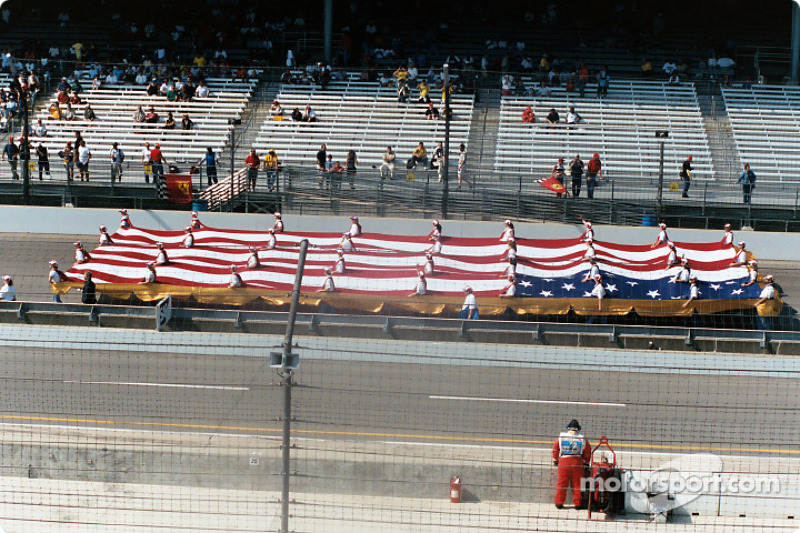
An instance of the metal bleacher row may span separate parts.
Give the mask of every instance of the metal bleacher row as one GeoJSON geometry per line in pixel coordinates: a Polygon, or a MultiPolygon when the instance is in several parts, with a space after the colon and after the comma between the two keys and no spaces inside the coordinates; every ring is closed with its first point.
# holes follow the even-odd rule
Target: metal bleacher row
{"type": "Polygon", "coordinates": [[[555,87],[549,97],[502,96],[498,141],[496,146],[495,169],[500,172],[532,173],[539,176],[549,174],[560,156],[567,163],[578,153],[586,163],[593,153],[599,153],[604,163],[602,168],[607,175],[636,177],[657,175],[659,167],[659,144],[654,133],[659,130],[669,130],[669,137],[664,140],[664,166],[666,174],[674,174],[688,155],[693,155],[694,179],[709,179],[712,175],[712,160],[694,85],[690,83],[672,85],[662,82],[613,79],[606,98],[596,98],[596,86],[588,85],[585,98],[555,87]],[[567,111],[572,104],[584,122],[574,126],[565,125],[567,111]],[[553,127],[544,120],[552,107],[560,114],[561,123],[553,127]],[[532,106],[536,119],[534,123],[522,123],[521,116],[526,106],[532,106]]]}
{"type": "MultiPolygon", "coordinates": [[[[46,108],[57,100],[54,95],[36,118],[41,118],[47,129],[47,135],[41,138],[32,136],[31,140],[35,143],[42,142],[53,155],[62,150],[67,141],[74,141],[76,132],[80,132],[88,147],[95,152],[94,158],[108,159],[105,156],[114,141],[125,151],[128,161],[137,160],[145,141],[161,144],[162,151],[169,162],[188,163],[192,164],[199,160],[208,146],[219,152],[227,142],[230,131],[229,119],[239,118],[246,107],[256,83],[217,78],[205,80],[211,91],[207,98],[196,98],[189,102],[171,102],[161,96],[147,96],[143,86],[122,84],[81,92],[82,104],[72,105],[77,119],[70,121],[53,119],[46,108]],[[159,123],[147,124],[135,123],[132,116],[140,104],[145,111],[152,104],[160,117],[159,123]],[[180,130],[180,120],[185,112],[194,123],[193,129],[189,131],[180,130]],[[92,123],[83,119],[84,108],[90,104],[97,117],[92,123]],[[164,121],[171,110],[177,125],[172,129],[163,129],[164,121]]],[[[67,105],[61,104],[62,112],[67,105]]]]}
{"type": "MultiPolygon", "coordinates": [[[[438,141],[444,141],[445,120],[426,120],[424,114],[427,104],[417,103],[417,91],[413,90],[408,103],[398,103],[395,88],[379,87],[376,82],[362,82],[351,76],[349,80],[332,82],[324,90],[318,87],[282,84],[277,98],[280,102],[284,112],[283,120],[278,122],[269,117],[262,126],[255,145],[260,154],[275,148],[284,163],[308,166],[314,165],[315,155],[321,144],[326,144],[328,153],[344,165],[348,149],[356,150],[360,169],[380,165],[387,146],[391,146],[397,154],[397,171],[401,168],[419,142],[424,142],[430,157],[438,141]],[[315,111],[319,122],[293,122],[289,116],[295,107],[303,111],[308,103],[315,111]]],[[[458,161],[458,144],[468,140],[474,101],[474,95],[451,94],[453,117],[451,121],[450,162],[458,161]]],[[[433,102],[441,112],[440,98],[442,92],[432,88],[430,95],[433,102]]]]}
{"type": "Polygon", "coordinates": [[[800,88],[796,87],[772,85],[755,85],[750,89],[723,89],[722,92],[734,139],[740,156],[741,164],[750,163],[760,182],[770,180],[799,182],[800,178],[800,169],[797,164],[800,154],[800,88]]]}

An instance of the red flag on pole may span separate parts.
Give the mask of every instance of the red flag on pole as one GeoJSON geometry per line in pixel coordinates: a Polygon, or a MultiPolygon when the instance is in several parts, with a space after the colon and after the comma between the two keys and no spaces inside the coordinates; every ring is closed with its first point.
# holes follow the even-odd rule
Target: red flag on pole
{"type": "Polygon", "coordinates": [[[554,192],[563,194],[567,192],[566,188],[553,176],[539,180],[535,180],[543,187],[554,192]]]}
{"type": "Polygon", "coordinates": [[[169,200],[174,203],[192,203],[192,178],[190,174],[164,174],[165,179],[167,194],[169,200]]]}

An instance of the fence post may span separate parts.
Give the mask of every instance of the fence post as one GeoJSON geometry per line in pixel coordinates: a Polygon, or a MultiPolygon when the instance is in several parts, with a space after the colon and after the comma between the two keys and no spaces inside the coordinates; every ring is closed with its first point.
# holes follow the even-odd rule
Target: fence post
{"type": "Polygon", "coordinates": [[[522,179],[523,179],[522,175],[519,175],[518,178],[519,183],[518,187],[517,204],[517,218],[520,219],[521,217],[521,209],[522,187],[522,179]]]}
{"type": "Polygon", "coordinates": [[[708,188],[708,184],[707,181],[704,185],[704,189],[703,202],[701,210],[701,215],[705,217],[706,211],[707,196],[708,188]]]}

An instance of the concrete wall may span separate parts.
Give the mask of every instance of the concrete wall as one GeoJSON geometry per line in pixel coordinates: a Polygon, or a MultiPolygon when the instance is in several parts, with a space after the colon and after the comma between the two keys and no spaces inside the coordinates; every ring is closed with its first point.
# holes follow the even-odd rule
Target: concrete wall
{"type": "MultiPolygon", "coordinates": [[[[120,217],[115,209],[94,209],[6,206],[0,209],[0,227],[4,233],[83,234],[95,234],[100,223],[112,228],[116,227],[120,217]]],[[[749,232],[738,231],[735,240],[744,240],[760,260],[800,261],[800,235],[791,233],[749,232]]],[[[274,220],[270,214],[201,213],[201,220],[212,227],[252,230],[266,230],[274,220]]],[[[167,230],[181,229],[189,223],[188,206],[186,212],[129,210],[133,224],[151,229],[167,230]]],[[[413,220],[386,218],[360,218],[365,231],[392,234],[427,234],[431,228],[430,220],[413,220]]],[[[349,227],[348,216],[299,216],[286,213],[283,218],[289,231],[346,231],[349,227]]],[[[583,225],[578,220],[572,225],[553,223],[517,223],[517,235],[530,238],[548,239],[577,237],[584,231],[583,225]]],[[[608,226],[596,225],[595,230],[597,239],[636,244],[651,243],[655,238],[658,229],[649,227],[608,226]]],[[[503,229],[502,218],[495,223],[455,221],[442,221],[445,235],[461,237],[486,237],[499,236],[503,229]]],[[[707,242],[721,239],[722,230],[699,230],[669,229],[670,237],[676,241],[693,242],[707,242]]]]}

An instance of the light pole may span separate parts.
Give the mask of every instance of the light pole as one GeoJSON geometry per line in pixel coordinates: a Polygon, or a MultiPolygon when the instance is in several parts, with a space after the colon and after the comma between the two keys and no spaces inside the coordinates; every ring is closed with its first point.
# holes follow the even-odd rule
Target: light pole
{"type": "Polygon", "coordinates": [[[293,372],[299,367],[299,356],[292,353],[292,341],[306,257],[309,241],[305,238],[300,244],[298,263],[284,340],[282,344],[282,352],[276,352],[270,353],[270,366],[277,369],[277,373],[281,378],[281,385],[283,389],[282,436],[282,456],[281,478],[282,482],[281,507],[281,533],[289,533],[289,513],[290,473],[291,463],[290,459],[291,405],[291,390],[293,386],[293,372]]]}
{"type": "Polygon", "coordinates": [[[228,123],[231,127],[230,156],[230,166],[231,170],[230,179],[230,197],[229,201],[230,211],[233,212],[233,203],[235,192],[234,182],[235,160],[235,126],[241,125],[241,121],[240,117],[235,119],[229,119],[228,123]]]}
{"type": "Polygon", "coordinates": [[[18,72],[12,56],[9,52],[7,55],[12,76],[11,88],[17,95],[18,104],[20,109],[21,127],[22,138],[18,160],[18,167],[21,173],[23,184],[22,194],[24,203],[28,204],[30,200],[30,179],[28,165],[30,160],[29,137],[28,104],[28,92],[24,89],[19,81],[18,72]]]}
{"type": "Polygon", "coordinates": [[[443,83],[444,107],[443,112],[445,119],[444,159],[440,163],[442,166],[442,177],[443,185],[441,210],[443,219],[446,219],[448,215],[449,189],[448,165],[449,161],[450,120],[450,88],[449,63],[443,64],[443,83]]]}

